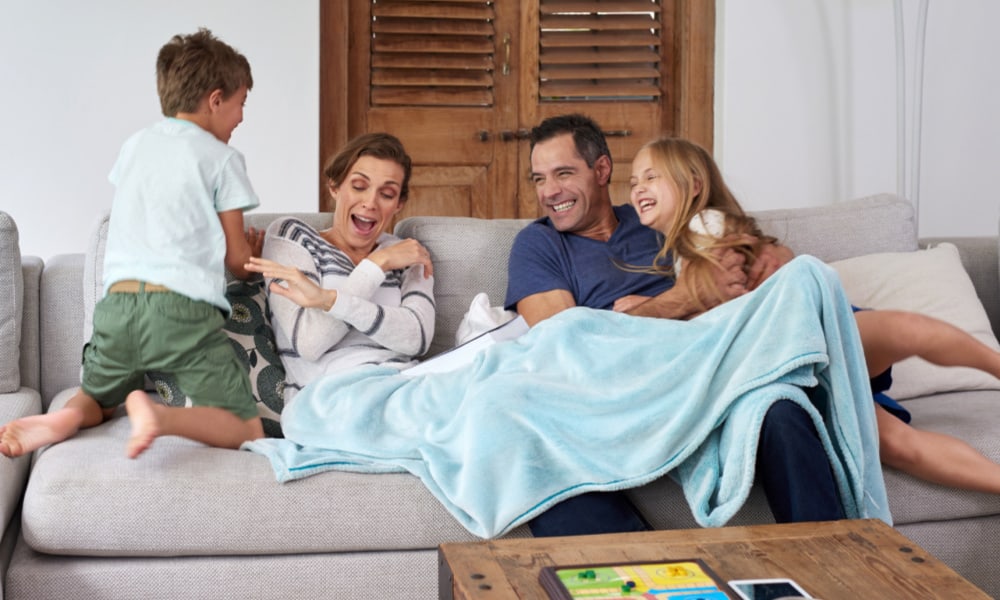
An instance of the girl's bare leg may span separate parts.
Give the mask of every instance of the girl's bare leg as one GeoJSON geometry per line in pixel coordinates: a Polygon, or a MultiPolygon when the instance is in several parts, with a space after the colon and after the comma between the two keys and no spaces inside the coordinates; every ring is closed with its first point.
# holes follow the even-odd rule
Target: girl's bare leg
{"type": "Polygon", "coordinates": [[[1000,494],[1000,466],[963,441],[948,435],[917,429],[900,420],[880,406],[876,406],[877,425],[879,436],[881,460],[884,464],[924,480],[950,487],[1000,494]]]}
{"type": "Polygon", "coordinates": [[[138,390],[131,393],[126,400],[126,407],[132,426],[132,432],[125,451],[129,458],[135,458],[147,449],[157,437],[164,435],[177,435],[216,447],[237,449],[243,442],[264,437],[263,427],[259,417],[243,420],[227,410],[211,407],[171,407],[155,402],[144,391],[138,390]]]}
{"type": "Polygon", "coordinates": [[[888,310],[871,310],[854,313],[857,323],[870,376],[878,375],[893,364],[911,356],[918,356],[931,363],[942,366],[962,366],[976,368],[1000,378],[1000,354],[984,344],[963,330],[943,321],[917,313],[888,310]]]}
{"type": "Polygon", "coordinates": [[[13,458],[29,453],[43,446],[65,440],[74,435],[79,429],[91,427],[102,423],[113,411],[102,409],[94,399],[79,389],[67,402],[63,408],[44,415],[35,415],[15,420],[0,427],[0,454],[13,458]]]}

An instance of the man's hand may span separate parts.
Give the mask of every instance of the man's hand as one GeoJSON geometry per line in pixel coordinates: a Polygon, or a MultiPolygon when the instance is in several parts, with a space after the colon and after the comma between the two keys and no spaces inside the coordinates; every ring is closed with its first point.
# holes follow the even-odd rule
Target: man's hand
{"type": "Polygon", "coordinates": [[[613,310],[616,312],[623,312],[628,313],[647,301],[651,300],[651,297],[638,295],[628,295],[616,300],[613,305],[613,310]]]}
{"type": "MultiPolygon", "coordinates": [[[[732,247],[724,247],[713,250],[713,254],[719,262],[721,268],[711,270],[716,289],[696,289],[698,297],[705,311],[722,303],[741,296],[749,291],[748,278],[746,267],[746,256],[732,247]]],[[[679,282],[684,276],[685,272],[682,270],[679,282]]]]}
{"type": "Polygon", "coordinates": [[[795,255],[790,248],[773,243],[758,245],[755,250],[756,259],[747,272],[748,278],[747,287],[750,291],[755,289],[782,266],[792,260],[795,255]]]}

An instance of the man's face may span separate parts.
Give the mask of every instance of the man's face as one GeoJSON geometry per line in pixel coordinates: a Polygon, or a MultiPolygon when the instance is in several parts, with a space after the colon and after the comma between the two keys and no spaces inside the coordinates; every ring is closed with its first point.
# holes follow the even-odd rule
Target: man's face
{"type": "Polygon", "coordinates": [[[566,133],[536,144],[531,152],[531,176],[543,215],[551,219],[553,225],[558,231],[577,233],[595,226],[602,216],[609,201],[604,193],[608,171],[604,169],[608,165],[606,157],[599,158],[592,169],[577,151],[571,134],[566,133]]]}

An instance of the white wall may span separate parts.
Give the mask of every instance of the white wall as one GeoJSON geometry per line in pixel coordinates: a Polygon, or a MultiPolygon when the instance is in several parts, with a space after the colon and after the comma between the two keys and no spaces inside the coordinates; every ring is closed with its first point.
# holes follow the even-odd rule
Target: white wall
{"type": "Polygon", "coordinates": [[[248,172],[261,201],[261,210],[278,211],[315,210],[318,191],[318,0],[275,1],[271,0],[88,0],[4,0],[0,24],[0,114],[4,120],[0,140],[0,209],[12,214],[20,231],[22,253],[44,257],[83,250],[97,216],[110,205],[113,190],[106,177],[126,136],[162,118],[155,86],[155,58],[160,47],[177,33],[190,33],[203,26],[244,54],[250,62],[255,84],[247,100],[244,120],[229,142],[246,156],[248,172]]]}
{"type": "MultiPolygon", "coordinates": [[[[256,79],[243,122],[230,141],[246,155],[249,172],[266,211],[315,210],[318,168],[318,0],[275,1],[271,0],[90,0],[5,0],[0,25],[0,109],[4,122],[0,144],[0,209],[13,214],[21,232],[22,252],[44,257],[83,250],[96,216],[110,204],[112,189],[106,178],[123,139],[160,117],[153,74],[156,51],[174,34],[206,26],[248,56],[256,79]]],[[[718,0],[716,149],[722,169],[745,204],[752,209],[817,205],[884,191],[914,192],[906,172],[904,189],[898,191],[894,4],[893,0],[718,0]]],[[[994,171],[1000,163],[1000,122],[994,107],[1000,94],[1000,71],[993,63],[1000,53],[995,23],[1000,23],[1000,3],[995,0],[930,0],[926,36],[919,200],[922,235],[992,235],[997,232],[998,208],[994,171]]],[[[907,84],[912,87],[919,0],[901,0],[905,26],[907,84]]],[[[905,123],[908,149],[913,142],[909,114],[905,123]]],[[[907,88],[907,106],[913,108],[912,88],[907,88]]]]}
{"type": "Polygon", "coordinates": [[[1000,4],[994,0],[931,0],[927,4],[920,139],[919,185],[912,179],[913,168],[916,46],[920,0],[903,0],[899,3],[904,27],[905,107],[902,188],[897,173],[897,100],[894,2],[890,0],[718,0],[716,111],[716,151],[724,173],[745,205],[752,209],[777,208],[824,204],[889,190],[918,200],[921,235],[996,235],[999,213],[994,170],[1000,162],[1000,123],[996,109],[1000,88],[1000,71],[994,63],[1000,54],[1000,39],[995,34],[996,23],[1000,23],[1000,4]]]}

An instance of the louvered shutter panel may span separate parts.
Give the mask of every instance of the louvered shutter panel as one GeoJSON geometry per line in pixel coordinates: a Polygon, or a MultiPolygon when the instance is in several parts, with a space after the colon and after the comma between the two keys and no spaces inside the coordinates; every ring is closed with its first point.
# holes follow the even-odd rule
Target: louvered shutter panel
{"type": "Polygon", "coordinates": [[[493,2],[478,0],[428,0],[424,1],[372,0],[371,81],[371,106],[494,106],[493,86],[495,36],[493,2]]]}
{"type": "Polygon", "coordinates": [[[539,7],[539,101],[656,101],[661,94],[660,75],[660,20],[661,0],[540,0],[539,7]]]}

